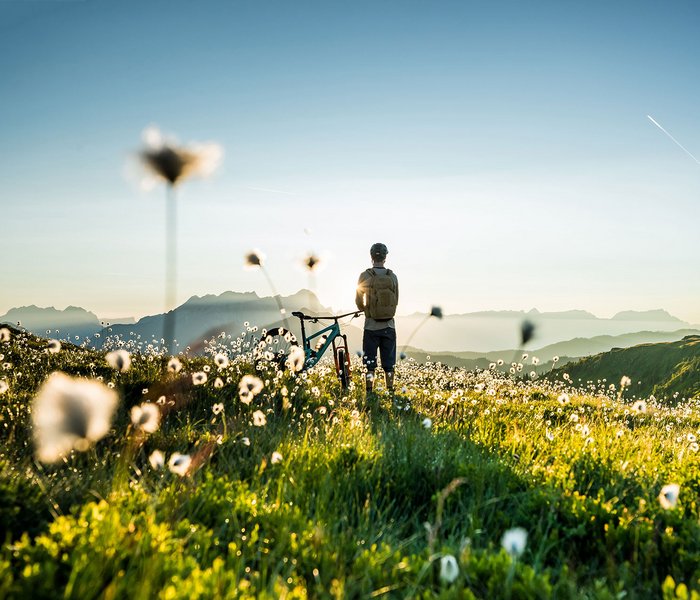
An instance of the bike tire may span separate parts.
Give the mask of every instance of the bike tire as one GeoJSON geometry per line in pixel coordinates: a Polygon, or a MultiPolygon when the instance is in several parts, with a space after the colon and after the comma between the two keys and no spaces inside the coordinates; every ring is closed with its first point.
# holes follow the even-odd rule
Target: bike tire
{"type": "Polygon", "coordinates": [[[346,352],[344,349],[340,349],[337,351],[338,375],[342,389],[345,390],[349,387],[350,381],[350,372],[346,352]]]}
{"type": "Polygon", "coordinates": [[[292,346],[298,345],[296,337],[292,332],[285,328],[280,327],[271,329],[258,341],[254,351],[254,357],[256,365],[262,367],[266,364],[275,366],[278,369],[283,371],[288,368],[287,362],[292,346]]]}

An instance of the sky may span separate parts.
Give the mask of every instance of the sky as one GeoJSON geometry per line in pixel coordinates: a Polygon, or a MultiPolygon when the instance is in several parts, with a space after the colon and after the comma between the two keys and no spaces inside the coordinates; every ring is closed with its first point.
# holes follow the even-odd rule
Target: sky
{"type": "Polygon", "coordinates": [[[232,290],[271,295],[269,280],[260,271],[243,269],[243,256],[254,247],[264,253],[266,274],[282,295],[310,287],[334,310],[352,310],[357,275],[369,265],[369,246],[380,240],[390,248],[387,263],[399,276],[401,315],[440,305],[447,314],[497,309],[556,311],[582,308],[604,318],[621,311],[663,308],[687,322],[700,323],[699,235],[700,164],[691,156],[700,157],[700,5],[696,2],[453,2],[203,1],[1,0],[0,11],[0,315],[15,306],[81,306],[105,318],[156,314],[164,310],[166,192],[162,185],[147,192],[140,187],[137,157],[144,129],[154,125],[183,144],[215,141],[225,150],[222,164],[210,178],[185,180],[177,189],[177,300],[232,290]],[[323,258],[322,268],[310,278],[299,264],[310,251],[323,258]],[[647,117],[651,116],[688,151],[682,149],[647,117]]]}

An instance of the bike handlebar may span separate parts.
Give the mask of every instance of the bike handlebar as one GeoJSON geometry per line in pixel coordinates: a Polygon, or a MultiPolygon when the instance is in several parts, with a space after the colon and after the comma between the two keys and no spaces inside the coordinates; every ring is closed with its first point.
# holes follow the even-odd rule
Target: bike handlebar
{"type": "Polygon", "coordinates": [[[322,320],[337,320],[346,317],[351,316],[356,317],[363,313],[363,311],[355,311],[341,315],[319,316],[314,316],[306,315],[299,311],[295,311],[291,314],[299,319],[306,320],[311,320],[315,321],[322,320]]]}

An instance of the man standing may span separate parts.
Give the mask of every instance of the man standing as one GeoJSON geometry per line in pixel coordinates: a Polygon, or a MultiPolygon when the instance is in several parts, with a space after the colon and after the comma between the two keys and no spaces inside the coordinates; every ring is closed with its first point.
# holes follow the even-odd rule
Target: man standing
{"type": "Polygon", "coordinates": [[[396,360],[396,334],[394,318],[399,297],[398,282],[396,275],[384,266],[388,251],[384,243],[374,243],[369,251],[373,267],[363,271],[359,278],[356,294],[356,304],[359,310],[365,311],[365,319],[363,341],[363,360],[367,369],[366,380],[366,393],[372,392],[377,364],[377,354],[379,350],[382,368],[385,372],[387,390],[393,391],[394,383],[394,368],[396,360]]]}

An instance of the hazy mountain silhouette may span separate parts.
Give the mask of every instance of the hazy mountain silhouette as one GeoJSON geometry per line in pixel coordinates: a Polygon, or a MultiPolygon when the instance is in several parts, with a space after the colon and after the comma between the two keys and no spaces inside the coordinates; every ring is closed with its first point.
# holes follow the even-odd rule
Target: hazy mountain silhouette
{"type": "Polygon", "coordinates": [[[58,310],[53,307],[41,308],[33,305],[10,309],[5,315],[0,316],[0,323],[8,323],[15,326],[19,323],[22,328],[42,337],[59,337],[63,339],[78,337],[82,339],[93,335],[102,329],[102,324],[95,314],[79,307],[70,306],[63,310],[58,310]]]}

